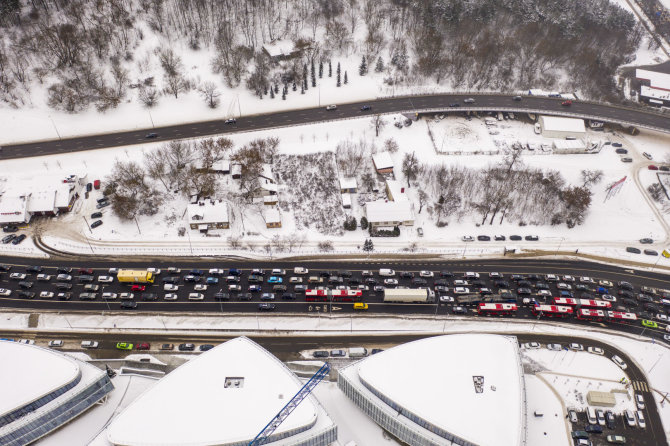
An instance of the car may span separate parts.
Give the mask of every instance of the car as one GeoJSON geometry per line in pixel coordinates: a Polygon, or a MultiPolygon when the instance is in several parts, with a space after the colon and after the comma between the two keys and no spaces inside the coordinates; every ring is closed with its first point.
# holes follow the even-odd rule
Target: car
{"type": "Polygon", "coordinates": [[[654,165],[648,165],[648,170],[652,170],[655,171],[659,170],[658,166],[654,165]]]}
{"type": "Polygon", "coordinates": [[[157,294],[153,293],[142,293],[141,298],[141,299],[146,301],[151,300],[157,300],[158,298],[157,294]]]}
{"type": "Polygon", "coordinates": [[[563,347],[562,346],[561,344],[555,343],[549,343],[551,344],[547,344],[547,349],[554,351],[561,351],[563,347]]]}
{"type": "MultiPolygon", "coordinates": [[[[96,209],[102,209],[110,205],[110,203],[106,201],[96,205],[96,209]]],[[[96,221],[100,223],[99,224],[95,226],[98,226],[102,224],[102,220],[98,220],[96,221]]],[[[94,227],[93,224],[90,226],[94,227]]]]}
{"type": "Polygon", "coordinates": [[[91,228],[96,228],[102,225],[103,224],[102,220],[97,220],[93,222],[92,221],[91,226],[90,224],[91,228]]]}
{"type": "Polygon", "coordinates": [[[346,356],[346,354],[345,350],[339,349],[335,349],[337,350],[331,350],[330,352],[330,356],[333,357],[342,357],[346,356]]]}
{"type": "Polygon", "coordinates": [[[130,300],[134,299],[134,294],[132,293],[123,292],[125,293],[120,293],[118,297],[123,300],[130,300]]]}
{"type": "Polygon", "coordinates": [[[191,343],[181,343],[183,344],[179,344],[178,349],[180,351],[194,351],[195,349],[195,345],[191,343]]]}
{"type": "MultiPolygon", "coordinates": [[[[573,431],[571,434],[572,438],[577,439],[587,439],[589,434],[589,433],[585,431],[581,431],[577,430],[579,431],[573,431]]],[[[581,446],[578,442],[577,445],[577,446],[581,446]]]]}
{"type": "Polygon", "coordinates": [[[625,410],[624,413],[624,418],[626,422],[629,427],[636,427],[637,425],[637,421],[634,413],[630,410],[625,410]]]}
{"type": "Polygon", "coordinates": [[[169,343],[165,343],[160,345],[159,350],[166,351],[172,351],[174,348],[174,344],[169,343]]]}
{"type": "Polygon", "coordinates": [[[125,342],[118,342],[116,345],[116,349],[121,350],[132,350],[134,346],[134,344],[125,342]]]}
{"type": "Polygon", "coordinates": [[[599,347],[595,347],[589,346],[588,348],[587,346],[587,351],[590,353],[598,355],[604,355],[604,351],[603,349],[599,347]]]}
{"type": "Polygon", "coordinates": [[[589,433],[592,434],[601,434],[603,433],[603,429],[602,426],[598,425],[587,425],[584,430],[589,433]]]}
{"type": "Polygon", "coordinates": [[[8,289],[0,288],[0,296],[6,297],[11,295],[12,291],[8,289]]]}
{"type": "Polygon", "coordinates": [[[54,297],[54,293],[49,291],[41,291],[39,295],[40,298],[52,298],[54,297]]]}
{"type": "Polygon", "coordinates": [[[624,157],[620,158],[621,162],[628,163],[632,163],[633,161],[633,159],[629,157],[624,157]]]}
{"type": "Polygon", "coordinates": [[[149,350],[150,348],[150,344],[146,342],[139,342],[141,343],[137,343],[135,347],[136,350],[149,350]]]}
{"type": "Polygon", "coordinates": [[[583,351],[584,349],[583,345],[578,343],[569,343],[568,346],[569,349],[577,351],[583,351]]]}
{"type": "Polygon", "coordinates": [[[447,295],[440,295],[439,297],[439,301],[443,303],[452,303],[455,301],[454,297],[447,295]]]}
{"type": "Polygon", "coordinates": [[[18,292],[18,297],[20,298],[24,298],[31,299],[35,298],[36,294],[33,292],[25,290],[22,290],[18,292]]]}
{"type": "Polygon", "coordinates": [[[184,276],[184,281],[187,282],[196,283],[200,281],[202,276],[189,274],[189,275],[184,276]]]}
{"type": "Polygon", "coordinates": [[[123,309],[135,309],[138,307],[138,303],[135,301],[125,300],[120,303],[120,308],[123,309]]]}
{"type": "Polygon", "coordinates": [[[70,292],[59,292],[56,297],[60,300],[70,300],[72,297],[72,293],[70,292]]]}
{"type": "Polygon", "coordinates": [[[27,277],[26,274],[22,273],[11,273],[9,277],[10,279],[15,280],[23,280],[27,277]]]}
{"type": "Polygon", "coordinates": [[[314,351],[312,355],[315,358],[328,358],[329,356],[329,352],[324,350],[316,350],[318,351],[314,351]]]}
{"type": "Polygon", "coordinates": [[[617,148],[615,151],[615,153],[620,154],[626,154],[629,152],[626,149],[622,148],[617,148]]]}
{"type": "Polygon", "coordinates": [[[225,124],[236,124],[236,119],[234,118],[229,118],[224,121],[225,124]]]}
{"type": "Polygon", "coordinates": [[[662,171],[666,172],[670,171],[670,167],[668,166],[659,166],[659,170],[662,171]]]}
{"type": "Polygon", "coordinates": [[[451,103],[450,102],[449,107],[460,107],[460,103],[451,103]]]}
{"type": "Polygon", "coordinates": [[[383,284],[389,286],[393,286],[398,285],[398,279],[388,278],[386,280],[385,278],[383,284]]]}
{"type": "Polygon", "coordinates": [[[326,106],[326,110],[329,111],[335,110],[337,109],[337,105],[333,104],[326,106]]]}
{"type": "Polygon", "coordinates": [[[165,284],[178,284],[180,280],[181,279],[177,276],[167,276],[162,278],[162,282],[165,284]]]}
{"type": "Polygon", "coordinates": [[[419,272],[419,276],[421,277],[425,277],[429,278],[434,277],[434,275],[433,271],[432,271],[423,270],[419,272]]]}
{"type": "Polygon", "coordinates": [[[262,293],[260,297],[261,300],[275,300],[275,294],[273,293],[262,293]]]}
{"type": "Polygon", "coordinates": [[[572,105],[572,101],[570,100],[564,100],[566,101],[562,101],[561,104],[563,106],[570,106],[572,105]]]}
{"type": "Polygon", "coordinates": [[[211,344],[203,344],[199,346],[199,350],[202,352],[208,351],[215,347],[211,344]]]}
{"type": "Polygon", "coordinates": [[[501,279],[505,276],[501,273],[497,272],[489,272],[488,274],[489,278],[496,279],[501,279]]]}
{"type": "Polygon", "coordinates": [[[200,293],[189,293],[188,298],[188,300],[204,300],[204,294],[200,293]]]}
{"type": "Polygon", "coordinates": [[[3,244],[7,244],[11,242],[11,241],[17,237],[13,233],[2,238],[2,242],[3,244]]]}
{"type": "Polygon", "coordinates": [[[626,443],[626,439],[624,436],[618,435],[609,435],[605,438],[609,443],[618,444],[624,444],[626,443]]]}
{"type": "Polygon", "coordinates": [[[258,304],[258,309],[261,311],[270,311],[275,310],[276,306],[276,304],[264,302],[266,303],[262,303],[258,304]]]}
{"type": "Polygon", "coordinates": [[[610,288],[614,286],[613,282],[612,282],[608,280],[599,280],[598,283],[598,285],[604,287],[608,287],[610,288]]]}
{"type": "Polygon", "coordinates": [[[144,285],[140,285],[136,284],[131,286],[131,291],[144,291],[146,290],[146,286],[144,285]]]}
{"type": "Polygon", "coordinates": [[[179,288],[179,286],[174,284],[166,283],[163,287],[164,291],[177,291],[179,288]]]}
{"type": "Polygon", "coordinates": [[[608,429],[615,429],[616,425],[616,420],[614,415],[612,411],[610,410],[609,410],[605,412],[605,419],[608,429]]]}
{"type": "MultiPolygon", "coordinates": [[[[667,315],[662,313],[657,313],[654,317],[658,320],[662,321],[667,323],[670,322],[670,316],[667,315]]],[[[667,325],[666,326],[667,328],[667,325]]]]}
{"type": "Polygon", "coordinates": [[[452,308],[452,312],[455,314],[466,314],[467,312],[466,308],[462,306],[455,306],[452,308]]]}
{"type": "Polygon", "coordinates": [[[98,282],[103,283],[112,283],[114,279],[112,276],[108,276],[104,275],[98,277],[98,282]]]}
{"type": "Polygon", "coordinates": [[[635,398],[636,406],[638,410],[644,410],[645,408],[645,403],[643,395],[640,393],[635,393],[635,398]]]}
{"type": "Polygon", "coordinates": [[[118,275],[119,269],[120,268],[118,268],[113,267],[108,269],[108,273],[112,275],[118,275]]]}
{"type": "Polygon", "coordinates": [[[283,282],[283,278],[282,277],[272,276],[268,279],[267,283],[272,284],[277,283],[281,283],[283,282]]]}
{"type": "Polygon", "coordinates": [[[164,300],[173,301],[178,300],[178,294],[176,293],[166,293],[164,296],[164,300]]]}
{"type": "Polygon", "coordinates": [[[297,292],[304,292],[307,288],[307,286],[305,285],[295,285],[294,287],[294,291],[297,292]]]}
{"type": "Polygon", "coordinates": [[[276,284],[272,286],[272,291],[277,292],[284,292],[288,289],[286,285],[282,285],[276,284]]]}
{"type": "Polygon", "coordinates": [[[462,241],[467,242],[471,242],[475,240],[473,236],[463,236],[462,239],[462,241]]]}
{"type": "Polygon", "coordinates": [[[3,227],[3,232],[7,233],[16,232],[19,230],[18,226],[12,225],[7,225],[3,227]]]}
{"type": "Polygon", "coordinates": [[[475,99],[473,98],[467,98],[462,101],[465,103],[470,104],[475,103],[475,99]]]}
{"type": "Polygon", "coordinates": [[[219,283],[219,279],[216,277],[207,277],[206,280],[206,284],[210,285],[214,285],[219,283]]]}
{"type": "Polygon", "coordinates": [[[231,295],[231,298],[235,298],[239,300],[245,301],[249,301],[253,299],[253,295],[250,293],[240,293],[236,295],[231,295]]]}
{"type": "Polygon", "coordinates": [[[261,285],[255,284],[254,285],[250,285],[248,289],[249,292],[260,292],[262,289],[261,285]]]}
{"type": "Polygon", "coordinates": [[[19,287],[23,289],[29,289],[33,287],[34,283],[29,281],[20,281],[18,284],[19,287]]]}
{"type": "Polygon", "coordinates": [[[41,273],[43,274],[39,274],[36,276],[36,280],[41,281],[50,281],[52,276],[47,274],[41,273]]]}
{"type": "Polygon", "coordinates": [[[527,235],[529,236],[525,236],[525,240],[528,241],[538,241],[539,239],[540,238],[536,235],[527,235]]]}
{"type": "Polygon", "coordinates": [[[410,279],[414,278],[414,273],[409,271],[404,271],[400,272],[400,277],[404,279],[410,279]]]}
{"type": "Polygon", "coordinates": [[[295,294],[290,292],[283,292],[281,296],[282,299],[291,300],[295,300],[296,298],[295,294]]]}
{"type": "Polygon", "coordinates": [[[62,348],[64,345],[64,341],[62,340],[52,340],[48,342],[48,347],[53,348],[62,348]]]}
{"type": "MultiPolygon", "coordinates": [[[[181,269],[176,267],[169,267],[167,270],[168,274],[179,274],[181,273],[181,269]]],[[[171,345],[170,343],[169,345],[171,345]]]]}
{"type": "Polygon", "coordinates": [[[24,234],[22,234],[17,237],[11,242],[13,245],[17,245],[21,243],[27,236],[24,234]]]}
{"type": "Polygon", "coordinates": [[[653,158],[651,154],[647,152],[643,152],[642,155],[649,160],[652,160],[653,158]]]}
{"type": "Polygon", "coordinates": [[[632,284],[626,281],[619,281],[617,284],[619,288],[623,289],[624,290],[632,291],[634,289],[632,284]]]}
{"type": "Polygon", "coordinates": [[[157,133],[153,132],[145,135],[145,139],[154,139],[158,137],[159,135],[157,133]]]}
{"type": "Polygon", "coordinates": [[[531,341],[533,342],[530,342],[523,344],[524,347],[528,349],[539,349],[541,346],[539,342],[531,341]]]}
{"type": "Polygon", "coordinates": [[[658,256],[658,252],[655,250],[650,249],[646,249],[642,252],[646,255],[654,256],[658,256]]]}
{"type": "Polygon", "coordinates": [[[208,286],[209,285],[203,284],[197,284],[194,286],[194,290],[199,291],[203,291],[207,290],[208,286]]]}
{"type": "Polygon", "coordinates": [[[556,284],[558,290],[572,290],[572,286],[569,284],[562,282],[560,282],[556,284]]]}
{"type": "Polygon", "coordinates": [[[231,291],[241,291],[242,289],[241,285],[237,284],[232,284],[228,285],[228,290],[231,291]]]}
{"type": "Polygon", "coordinates": [[[494,235],[494,240],[497,241],[504,241],[506,240],[506,236],[502,235],[494,235]]]}
{"type": "Polygon", "coordinates": [[[362,111],[370,111],[372,108],[372,106],[368,105],[364,105],[359,109],[362,111]]]}
{"type": "Polygon", "coordinates": [[[81,342],[81,348],[94,349],[98,348],[99,344],[97,341],[93,341],[87,340],[81,342]]]}
{"type": "Polygon", "coordinates": [[[633,247],[626,247],[626,252],[630,253],[639,254],[641,253],[641,250],[637,248],[633,247]]]}
{"type": "Polygon", "coordinates": [[[514,241],[518,241],[522,240],[522,237],[518,235],[512,235],[511,237],[510,235],[510,240],[514,241]]]}
{"type": "Polygon", "coordinates": [[[637,422],[638,426],[642,429],[645,429],[646,427],[646,421],[644,415],[642,411],[638,410],[639,411],[636,411],[637,422]]]}
{"type": "Polygon", "coordinates": [[[522,287],[520,288],[518,288],[517,293],[520,295],[528,295],[532,294],[532,290],[530,288],[522,287]]]}
{"type": "Polygon", "coordinates": [[[520,101],[522,100],[522,96],[520,96],[516,95],[518,96],[514,96],[511,98],[515,101],[520,101]]]}
{"type": "Polygon", "coordinates": [[[94,212],[96,213],[92,213],[90,217],[92,219],[97,219],[102,218],[103,215],[102,212],[94,212]]]}
{"type": "Polygon", "coordinates": [[[615,355],[611,357],[611,360],[616,364],[623,370],[626,370],[627,368],[627,364],[617,355],[615,355]]]}

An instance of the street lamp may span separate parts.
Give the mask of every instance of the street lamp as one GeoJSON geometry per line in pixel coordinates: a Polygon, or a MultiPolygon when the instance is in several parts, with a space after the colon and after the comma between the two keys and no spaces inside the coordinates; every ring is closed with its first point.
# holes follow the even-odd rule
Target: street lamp
{"type": "Polygon", "coordinates": [[[555,253],[555,256],[557,256],[558,252],[559,251],[562,244],[565,239],[564,237],[561,237],[561,241],[560,241],[555,253]]]}

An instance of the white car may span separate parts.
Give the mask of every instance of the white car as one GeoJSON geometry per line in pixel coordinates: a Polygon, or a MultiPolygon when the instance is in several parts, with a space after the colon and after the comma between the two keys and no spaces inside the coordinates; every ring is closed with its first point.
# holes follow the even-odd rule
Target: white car
{"type": "Polygon", "coordinates": [[[557,288],[560,290],[572,290],[572,286],[569,284],[562,282],[561,282],[557,284],[557,288]]]}
{"type": "Polygon", "coordinates": [[[97,341],[83,341],[81,342],[81,346],[82,348],[86,348],[93,349],[98,348],[99,344],[97,341]]]}
{"type": "Polygon", "coordinates": [[[11,273],[10,275],[10,279],[17,280],[23,280],[26,278],[26,274],[22,273],[11,273]]]}
{"type": "Polygon", "coordinates": [[[176,267],[169,267],[167,271],[168,271],[168,274],[177,274],[181,273],[181,269],[176,267]]]}
{"type": "Polygon", "coordinates": [[[35,341],[30,339],[20,339],[18,342],[18,343],[30,345],[34,345],[35,343],[35,341]]]}
{"type": "Polygon", "coordinates": [[[552,294],[551,291],[542,289],[544,290],[539,290],[537,291],[537,295],[540,296],[551,297],[552,294]]]}
{"type": "Polygon", "coordinates": [[[56,278],[57,281],[60,282],[69,282],[72,280],[72,276],[68,274],[58,274],[56,278]]]}
{"type": "Polygon", "coordinates": [[[567,346],[572,350],[579,351],[583,351],[584,349],[583,345],[578,343],[571,343],[567,346]]]}
{"type": "Polygon", "coordinates": [[[470,242],[474,241],[474,237],[472,236],[463,236],[462,239],[462,241],[466,242],[470,242]]]}
{"type": "Polygon", "coordinates": [[[638,425],[640,428],[645,429],[646,427],[646,422],[642,411],[638,410],[636,413],[638,425]]]}
{"type": "Polygon", "coordinates": [[[636,405],[639,410],[644,410],[645,408],[645,403],[643,395],[639,393],[635,393],[635,397],[636,405]]]}
{"type": "Polygon", "coordinates": [[[64,343],[62,340],[51,340],[50,342],[49,340],[48,346],[52,348],[59,348],[63,347],[64,343]]]}
{"type": "Polygon", "coordinates": [[[479,279],[480,277],[479,273],[473,272],[465,272],[463,276],[466,279],[479,279]]]}
{"type": "Polygon", "coordinates": [[[337,109],[337,105],[333,104],[326,106],[326,110],[329,111],[335,110],[337,109]]]}
{"type": "Polygon", "coordinates": [[[595,282],[593,278],[587,276],[584,276],[580,277],[580,282],[585,283],[594,284],[595,282]]]}
{"type": "Polygon", "coordinates": [[[303,282],[303,278],[302,277],[298,277],[292,276],[294,277],[290,277],[289,282],[290,283],[301,283],[303,282]]]}
{"type": "Polygon", "coordinates": [[[226,272],[222,269],[214,268],[213,269],[209,269],[209,272],[208,270],[209,275],[218,276],[224,275],[225,273],[226,272]]]}
{"type": "Polygon", "coordinates": [[[451,296],[445,295],[441,295],[439,298],[440,302],[447,303],[452,303],[454,302],[454,298],[451,296]]]}
{"type": "Polygon", "coordinates": [[[147,272],[150,272],[154,274],[155,275],[160,275],[161,273],[161,269],[157,268],[147,268],[147,272]]]}
{"type": "Polygon", "coordinates": [[[545,280],[548,282],[556,282],[559,280],[559,276],[558,276],[554,274],[546,274],[545,276],[545,280]]]}
{"type": "Polygon", "coordinates": [[[611,281],[607,280],[599,280],[598,284],[600,285],[598,286],[606,287],[610,288],[614,286],[614,285],[611,281]]]}
{"type": "Polygon", "coordinates": [[[561,351],[562,349],[562,345],[557,343],[549,343],[551,344],[547,344],[547,349],[554,351],[561,351]]]}
{"type": "Polygon", "coordinates": [[[454,294],[470,294],[470,289],[466,287],[455,287],[454,290],[454,294]]]}
{"type": "Polygon", "coordinates": [[[39,297],[42,298],[52,298],[54,297],[54,293],[49,291],[41,291],[39,297]]]}
{"type": "Polygon", "coordinates": [[[50,281],[51,279],[51,275],[45,274],[38,274],[36,278],[39,281],[50,281]]]}
{"type": "Polygon", "coordinates": [[[109,292],[104,292],[106,293],[102,293],[102,299],[115,299],[118,297],[117,293],[109,292]]]}
{"type": "Polygon", "coordinates": [[[204,300],[204,295],[201,293],[189,293],[188,298],[190,300],[204,300]]]}
{"type": "Polygon", "coordinates": [[[276,276],[284,276],[286,273],[287,272],[283,269],[273,269],[271,275],[276,276]]]}
{"type": "Polygon", "coordinates": [[[616,302],[617,298],[616,297],[612,295],[605,294],[601,296],[602,299],[606,301],[612,302],[616,302]]]}
{"type": "Polygon", "coordinates": [[[565,282],[575,282],[575,278],[573,276],[569,275],[564,275],[562,280],[565,282]]]}
{"type": "Polygon", "coordinates": [[[99,276],[98,278],[98,282],[105,283],[109,283],[113,282],[113,277],[111,276],[99,276]]]}
{"type": "Polygon", "coordinates": [[[502,274],[498,272],[491,272],[487,274],[490,276],[488,277],[496,279],[503,278],[503,274],[502,274]]]}
{"type": "Polygon", "coordinates": [[[131,300],[134,298],[134,294],[125,292],[126,293],[120,293],[119,295],[119,299],[126,300],[131,300]]]}
{"type": "Polygon", "coordinates": [[[165,300],[174,301],[174,300],[178,300],[178,295],[175,293],[166,293],[164,297],[165,300]]]}
{"type": "Polygon", "coordinates": [[[0,288],[0,296],[10,296],[12,291],[8,289],[0,288]]]}
{"type": "Polygon", "coordinates": [[[175,291],[179,289],[179,286],[174,284],[167,283],[163,285],[164,291],[175,291]]]}
{"type": "Polygon", "coordinates": [[[618,355],[614,355],[611,359],[614,363],[618,365],[622,370],[626,370],[627,369],[627,365],[618,355]]]}
{"type": "Polygon", "coordinates": [[[666,322],[666,323],[670,321],[670,318],[665,314],[661,313],[657,313],[654,318],[660,321],[666,322]]]}
{"type": "Polygon", "coordinates": [[[119,268],[109,268],[108,271],[108,273],[113,275],[117,275],[119,271],[119,268]]]}
{"type": "Polygon", "coordinates": [[[529,342],[524,344],[524,347],[528,349],[539,349],[541,346],[539,342],[532,341],[534,342],[529,342]]]}
{"type": "Polygon", "coordinates": [[[384,279],[384,284],[387,285],[398,285],[398,281],[396,279],[390,278],[386,278],[388,279],[384,279]]]}
{"type": "Polygon", "coordinates": [[[207,290],[208,286],[205,284],[197,284],[194,286],[194,290],[198,291],[202,291],[207,290]]]}
{"type": "Polygon", "coordinates": [[[241,291],[242,289],[241,285],[237,284],[231,284],[228,286],[228,290],[231,291],[241,291]]]}
{"type": "Polygon", "coordinates": [[[420,277],[425,277],[429,278],[434,277],[434,275],[433,271],[422,270],[419,274],[420,277]]]}
{"type": "Polygon", "coordinates": [[[458,279],[457,279],[453,281],[454,286],[466,286],[470,285],[470,282],[466,280],[458,279]]]}
{"type": "Polygon", "coordinates": [[[587,351],[590,353],[598,355],[604,355],[604,351],[602,348],[598,347],[593,347],[589,346],[588,348],[587,346],[587,351]]]}
{"type": "Polygon", "coordinates": [[[309,270],[307,268],[301,267],[295,267],[294,270],[294,274],[298,274],[303,275],[308,274],[309,270]]]}

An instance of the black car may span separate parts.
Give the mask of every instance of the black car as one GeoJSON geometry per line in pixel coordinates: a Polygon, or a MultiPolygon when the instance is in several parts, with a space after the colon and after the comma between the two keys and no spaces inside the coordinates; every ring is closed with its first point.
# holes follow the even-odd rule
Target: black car
{"type": "Polygon", "coordinates": [[[414,278],[414,272],[404,271],[400,273],[400,277],[404,279],[410,279],[414,278]]]}
{"type": "Polygon", "coordinates": [[[227,293],[222,292],[218,292],[214,294],[214,299],[219,300],[230,300],[230,295],[227,293]]]}
{"type": "Polygon", "coordinates": [[[181,351],[194,351],[195,349],[195,345],[190,343],[183,343],[178,346],[178,350],[181,351]]]}
{"type": "Polygon", "coordinates": [[[373,108],[369,105],[363,105],[360,110],[363,111],[368,111],[372,109],[373,108]]]}
{"type": "Polygon", "coordinates": [[[541,282],[537,282],[535,285],[536,289],[541,290],[549,290],[549,286],[547,283],[541,282]]]}
{"type": "Polygon", "coordinates": [[[30,266],[26,268],[26,272],[29,273],[36,273],[36,274],[44,272],[43,271],[43,267],[39,266],[30,266]]]}
{"type": "Polygon", "coordinates": [[[596,424],[594,425],[588,425],[585,427],[585,431],[591,433],[597,434],[601,434],[603,433],[603,429],[600,425],[596,424]]]}
{"type": "Polygon", "coordinates": [[[17,226],[13,225],[3,226],[3,232],[9,233],[16,232],[20,229],[17,226]]]}
{"type": "Polygon", "coordinates": [[[101,226],[103,224],[102,220],[97,220],[92,223],[91,224],[91,228],[95,228],[101,226]]]}
{"type": "Polygon", "coordinates": [[[72,289],[72,284],[63,282],[58,282],[60,283],[56,283],[55,285],[58,290],[68,290],[72,289]]]}
{"type": "Polygon", "coordinates": [[[606,420],[606,422],[608,429],[615,429],[616,427],[616,420],[614,415],[612,411],[608,410],[605,414],[606,420]]]}
{"type": "Polygon", "coordinates": [[[626,154],[629,152],[625,149],[622,148],[618,148],[614,151],[618,154],[626,154]]]}
{"type": "Polygon", "coordinates": [[[447,278],[453,277],[454,276],[453,272],[449,271],[441,271],[440,273],[440,277],[447,278]]]}
{"type": "Polygon", "coordinates": [[[11,270],[11,266],[9,265],[4,264],[0,264],[0,271],[3,272],[7,272],[11,270]]]}
{"type": "Polygon", "coordinates": [[[144,300],[157,300],[158,298],[157,294],[153,293],[144,293],[141,296],[143,301],[144,300]]]}
{"type": "Polygon", "coordinates": [[[210,350],[215,346],[211,344],[203,344],[199,346],[199,350],[203,352],[210,350]]]}
{"type": "Polygon", "coordinates": [[[532,290],[528,288],[522,288],[524,287],[517,289],[517,293],[520,295],[530,295],[532,292],[532,290]]]}
{"type": "Polygon", "coordinates": [[[529,274],[525,276],[525,278],[526,280],[537,281],[541,279],[541,278],[539,275],[535,274],[529,274]]]}
{"type": "Polygon", "coordinates": [[[666,171],[664,172],[670,171],[670,167],[666,166],[659,166],[659,170],[662,171],[666,171]]]}
{"type": "Polygon", "coordinates": [[[643,238],[638,241],[642,244],[651,244],[655,241],[651,238],[643,238]]]}
{"type": "Polygon", "coordinates": [[[591,288],[587,285],[583,284],[579,283],[581,284],[577,284],[574,286],[575,290],[580,291],[589,291],[590,289],[591,288]]]}
{"type": "Polygon", "coordinates": [[[528,241],[538,241],[539,239],[539,237],[535,235],[527,235],[529,236],[525,236],[525,240],[528,241]]]}
{"type": "Polygon", "coordinates": [[[656,256],[658,256],[658,252],[654,250],[650,249],[646,249],[643,251],[645,255],[656,256]]]}
{"type": "Polygon", "coordinates": [[[495,286],[501,288],[509,288],[509,282],[504,280],[495,280],[494,283],[495,286]]]}
{"type": "Polygon", "coordinates": [[[158,137],[158,134],[156,133],[149,133],[144,137],[147,139],[154,139],[158,137]]]}
{"type": "Polygon", "coordinates": [[[450,102],[449,107],[460,107],[460,103],[451,103],[450,102]]]}
{"type": "Polygon", "coordinates": [[[100,212],[94,212],[96,213],[91,214],[91,219],[97,219],[102,218],[102,213],[100,212]]]}
{"type": "Polygon", "coordinates": [[[478,241],[489,241],[491,240],[490,236],[482,235],[478,235],[477,238],[478,241]]]}
{"type": "Polygon", "coordinates": [[[120,308],[123,309],[135,309],[139,306],[138,305],[136,301],[129,300],[125,300],[120,303],[120,308]]]}
{"type": "Polygon", "coordinates": [[[517,281],[517,286],[521,287],[525,287],[528,288],[532,287],[532,283],[530,281],[523,279],[517,281]]]}
{"type": "Polygon", "coordinates": [[[523,275],[517,274],[513,274],[510,276],[511,280],[518,282],[518,281],[525,280],[525,276],[523,275]]]}
{"type": "Polygon", "coordinates": [[[35,293],[30,291],[22,290],[23,291],[19,291],[18,296],[21,298],[25,298],[32,299],[35,297],[35,293]]]}
{"type": "Polygon", "coordinates": [[[229,118],[224,121],[225,124],[236,124],[236,119],[234,118],[229,118]]]}
{"type": "Polygon", "coordinates": [[[622,301],[624,304],[625,305],[629,307],[636,307],[638,306],[638,302],[630,298],[623,298],[622,301]]]}
{"type": "Polygon", "coordinates": [[[261,303],[259,304],[258,305],[258,309],[261,311],[271,311],[275,310],[276,307],[275,304],[271,303],[261,303]]]}
{"type": "Polygon", "coordinates": [[[89,183],[86,184],[86,192],[91,192],[93,188],[93,184],[89,182],[89,183]]]}
{"type": "Polygon", "coordinates": [[[20,281],[18,284],[19,287],[25,289],[27,289],[32,288],[33,284],[33,282],[27,281],[20,281]]]}
{"type": "Polygon", "coordinates": [[[193,270],[189,271],[189,275],[194,275],[199,276],[204,274],[204,271],[199,269],[191,269],[193,270]]]}
{"type": "Polygon", "coordinates": [[[248,293],[240,293],[237,297],[238,300],[242,300],[247,301],[252,300],[253,296],[252,294],[247,292],[248,293]]]}
{"type": "Polygon", "coordinates": [[[473,286],[480,287],[485,287],[486,285],[485,281],[480,279],[476,279],[471,282],[471,283],[473,286]]]}
{"type": "Polygon", "coordinates": [[[327,278],[331,276],[331,272],[329,271],[321,271],[319,274],[320,278],[321,277],[327,278]]]}
{"type": "Polygon", "coordinates": [[[201,276],[197,275],[191,275],[193,274],[185,276],[184,277],[184,281],[187,282],[195,283],[196,282],[200,282],[201,278],[201,276]]]}
{"type": "Polygon", "coordinates": [[[633,247],[627,247],[626,250],[626,252],[630,253],[639,254],[641,253],[641,250],[637,248],[633,247]]]}
{"type": "Polygon", "coordinates": [[[418,277],[420,278],[416,278],[412,279],[411,284],[418,287],[425,286],[427,285],[427,281],[425,279],[418,277]]]}
{"type": "Polygon", "coordinates": [[[96,278],[92,275],[82,275],[78,276],[78,281],[82,283],[92,283],[95,279],[96,278]]]}
{"type": "Polygon", "coordinates": [[[324,350],[318,350],[313,352],[313,357],[316,358],[328,358],[329,356],[329,352],[324,350]]]}
{"type": "Polygon", "coordinates": [[[510,235],[510,240],[514,241],[518,241],[522,240],[522,237],[517,235],[512,235],[511,237],[510,235]]]}
{"type": "MultiPolygon", "coordinates": [[[[98,204],[105,202],[108,202],[109,201],[108,197],[104,197],[100,198],[96,200],[98,204]]],[[[92,216],[92,218],[96,218],[94,217],[92,216]]]]}
{"type": "Polygon", "coordinates": [[[17,237],[15,234],[11,234],[2,238],[2,242],[3,244],[7,244],[9,243],[17,237]]]}
{"type": "Polygon", "coordinates": [[[283,299],[292,300],[296,299],[296,297],[294,293],[288,292],[286,292],[282,294],[281,298],[283,299]]]}
{"type": "Polygon", "coordinates": [[[357,285],[361,283],[361,278],[357,277],[351,277],[350,279],[349,277],[348,283],[351,285],[357,285]]]}
{"type": "Polygon", "coordinates": [[[57,269],[57,273],[60,274],[69,274],[72,272],[72,268],[70,267],[58,267],[57,269]]]}
{"type": "Polygon", "coordinates": [[[346,270],[344,271],[340,271],[339,270],[338,275],[345,278],[351,278],[353,274],[352,273],[351,271],[346,270]]]}
{"type": "Polygon", "coordinates": [[[626,281],[621,281],[617,283],[620,289],[631,291],[633,290],[633,285],[630,283],[626,281]]]}
{"type": "Polygon", "coordinates": [[[620,297],[632,299],[634,296],[633,292],[632,292],[628,290],[620,290],[618,293],[620,297]]]}
{"type": "Polygon", "coordinates": [[[180,277],[178,276],[167,276],[162,278],[162,282],[165,283],[171,284],[175,284],[179,283],[180,279],[180,277]]]}

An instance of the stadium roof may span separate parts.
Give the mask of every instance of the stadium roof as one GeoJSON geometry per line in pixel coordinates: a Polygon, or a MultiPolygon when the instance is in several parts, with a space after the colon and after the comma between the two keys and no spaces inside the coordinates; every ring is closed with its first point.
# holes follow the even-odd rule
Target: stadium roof
{"type": "MultiPolygon", "coordinates": [[[[191,445],[222,445],[234,443],[250,442],[302,387],[301,382],[286,366],[257,344],[247,338],[241,337],[229,341],[191,360],[169,374],[131,404],[114,420],[108,430],[108,440],[114,445],[191,445]]],[[[275,433],[304,431],[311,428],[317,420],[317,407],[309,398],[304,400],[278,428],[275,433]]]]}
{"type": "Polygon", "coordinates": [[[496,335],[478,334],[465,334],[432,337],[404,344],[374,355],[360,362],[358,373],[359,379],[389,400],[420,418],[463,439],[481,446],[515,446],[522,444],[523,430],[525,423],[523,378],[516,338],[496,335]],[[482,377],[481,385],[477,385],[478,377],[482,377]]]}
{"type": "Polygon", "coordinates": [[[0,415],[3,415],[38,399],[67,385],[75,380],[79,374],[80,369],[76,360],[65,355],[42,348],[9,341],[0,341],[0,356],[3,360],[0,370],[0,415]]]}

